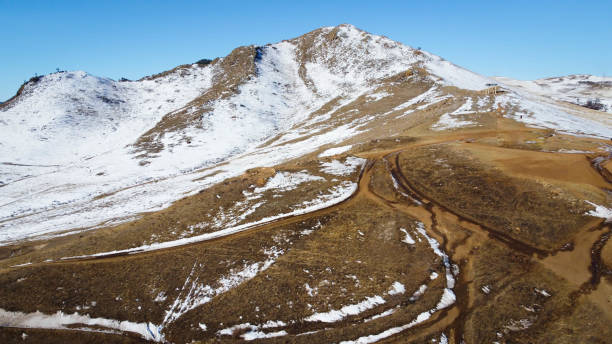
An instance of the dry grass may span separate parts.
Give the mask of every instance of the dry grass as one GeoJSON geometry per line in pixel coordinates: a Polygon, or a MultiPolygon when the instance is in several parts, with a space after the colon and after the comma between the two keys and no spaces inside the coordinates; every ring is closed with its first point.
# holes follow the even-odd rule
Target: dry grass
{"type": "Polygon", "coordinates": [[[523,178],[510,177],[499,170],[485,165],[464,150],[453,149],[445,145],[421,148],[402,153],[399,161],[402,171],[410,183],[421,192],[458,214],[505,234],[528,245],[547,250],[557,249],[570,240],[577,230],[586,225],[588,220],[583,215],[590,207],[563,190],[547,188],[538,182],[523,178]]]}
{"type": "Polygon", "coordinates": [[[583,299],[578,299],[572,286],[562,279],[543,268],[529,257],[492,243],[481,246],[474,256],[474,262],[477,273],[473,282],[479,292],[476,296],[475,307],[470,311],[466,321],[465,334],[466,341],[476,343],[497,341],[511,343],[605,343],[612,333],[609,326],[609,320],[591,303],[583,299]],[[485,285],[491,289],[489,295],[479,290],[485,285]],[[536,290],[545,290],[552,296],[546,297],[536,290]],[[520,320],[527,320],[524,330],[520,324],[520,320]]]}
{"type": "Polygon", "coordinates": [[[398,227],[415,228],[414,220],[373,203],[364,198],[328,215],[289,225],[264,229],[207,244],[127,258],[121,257],[99,261],[52,264],[14,270],[1,274],[3,309],[52,313],[59,309],[68,312],[78,311],[83,305],[91,305],[87,312],[93,316],[160,323],[165,311],[176,298],[192,267],[198,268],[192,278],[212,282],[245,265],[266,260],[264,249],[273,247],[287,252],[270,268],[253,279],[189,312],[167,328],[167,338],[176,342],[187,342],[195,338],[215,337],[215,331],[237,324],[248,322],[256,324],[271,320],[282,320],[291,324],[288,331],[295,334],[331,326],[333,330],[302,337],[305,342],[326,342],[383,330],[390,324],[400,325],[411,320],[422,311],[433,307],[439,298],[443,277],[430,283],[429,292],[413,307],[406,298],[421,284],[428,281],[430,272],[435,270],[442,275],[441,261],[424,242],[411,247],[401,242],[402,234],[398,227]],[[301,320],[315,310],[323,312],[361,301],[368,296],[384,295],[394,281],[400,281],[406,286],[407,294],[389,297],[385,305],[338,323],[326,326],[301,320]],[[400,304],[405,306],[391,317],[366,323],[363,319],[400,304]],[[168,294],[164,302],[152,301],[161,290],[168,294]],[[309,296],[305,287],[306,282],[318,289],[315,295],[309,296]],[[207,323],[209,330],[206,334],[192,324],[207,323]],[[29,295],[24,290],[40,289],[38,295],[29,295]],[[315,229],[309,236],[302,233],[307,229],[315,229]],[[44,291],[37,287],[44,284],[44,291]]]}
{"type": "Polygon", "coordinates": [[[56,260],[63,257],[77,256],[130,248],[213,232],[225,228],[247,223],[252,223],[271,216],[290,212],[304,202],[315,199],[321,194],[345,181],[356,181],[359,173],[358,168],[351,175],[343,176],[329,175],[321,171],[319,161],[304,161],[275,168],[261,168],[248,171],[241,176],[225,180],[195,195],[179,200],[166,209],[157,212],[147,213],[137,220],[114,226],[51,239],[44,241],[44,250],[37,250],[41,242],[37,241],[15,245],[0,247],[0,257],[12,258],[1,263],[5,266],[19,264],[26,262],[41,262],[48,259],[56,260]],[[262,187],[276,172],[281,173],[304,173],[326,179],[301,183],[297,189],[282,191],[273,189],[261,193],[261,198],[250,199],[244,193],[252,193],[256,187],[262,187]],[[255,211],[240,220],[235,219],[251,207],[256,207],[255,211]]]}
{"type": "MultiPolygon", "coordinates": [[[[315,197],[345,180],[358,181],[358,173],[343,177],[327,175],[320,171],[320,150],[278,166],[256,169],[173,203],[171,207],[124,224],[48,240],[18,243],[0,248],[0,308],[12,311],[54,313],[59,310],[121,320],[161,323],[176,299],[184,299],[186,289],[198,284],[219,287],[219,280],[271,258],[270,251],[283,252],[268,269],[182,314],[176,321],[165,324],[166,339],[172,342],[234,342],[242,340],[240,331],[231,336],[219,336],[216,331],[240,324],[284,320],[287,336],[267,339],[271,342],[328,343],[380,333],[390,328],[405,325],[436,305],[445,286],[443,262],[423,240],[408,246],[400,227],[412,232],[422,222],[429,236],[436,239],[460,271],[454,291],[458,301],[426,322],[380,342],[387,343],[429,343],[444,333],[452,344],[489,342],[522,343],[603,343],[611,337],[607,295],[610,286],[611,244],[603,241],[596,251],[592,238],[600,239],[606,228],[591,232],[597,221],[582,214],[592,208],[582,201],[588,198],[608,205],[610,200],[604,189],[611,189],[604,172],[592,168],[586,155],[543,153],[563,149],[590,150],[589,160],[601,154],[602,141],[559,135],[544,130],[527,128],[492,111],[472,116],[481,126],[441,132],[429,130],[441,115],[458,109],[464,98],[478,95],[450,87],[441,90],[454,97],[422,110],[394,108],[431,88],[424,71],[415,66],[412,74],[400,73],[381,83],[379,89],[391,95],[374,102],[364,95],[341,107],[339,98],[314,111],[310,119],[330,112],[330,119],[321,133],[347,123],[363,131],[342,144],[354,144],[349,153],[371,159],[354,197],[332,208],[262,226],[230,236],[186,246],[135,255],[75,261],[56,261],[61,257],[115,250],[215,231],[230,224],[242,224],[291,210],[290,206],[315,197]],[[231,222],[259,200],[248,200],[246,195],[276,173],[285,171],[323,176],[327,180],[305,183],[295,190],[264,192],[261,206],[239,221],[231,222]],[[336,310],[375,295],[383,296],[386,303],[329,324],[304,321],[312,313],[336,310]],[[581,284],[568,278],[570,255],[576,262],[581,284]],[[387,295],[390,285],[398,280],[406,287],[406,294],[387,295]],[[411,302],[410,295],[425,282],[429,290],[419,299],[411,302]],[[366,318],[397,307],[394,314],[367,322],[366,318]],[[545,259],[532,253],[546,254],[564,247],[565,251],[545,259]],[[529,168],[516,168],[523,160],[530,162],[529,168]],[[430,282],[432,270],[441,276],[430,282]],[[359,122],[371,115],[373,123],[359,122]],[[27,262],[35,264],[19,267],[10,266],[27,262]],[[405,110],[416,110],[408,116],[402,117],[405,110]],[[392,172],[401,185],[395,188],[392,172]],[[208,325],[207,331],[200,330],[199,323],[208,325]],[[535,290],[549,291],[549,298],[535,290]]],[[[204,106],[223,92],[232,92],[253,73],[254,46],[238,49],[222,62],[217,87],[188,106],[204,106]]],[[[30,342],[138,342],[140,338],[91,332],[1,328],[0,341],[16,342],[25,331],[30,342]]],[[[159,138],[166,132],[189,124],[192,120],[184,110],[168,115],[134,146],[144,160],[159,149],[159,138]]],[[[302,66],[313,58],[313,33],[298,41],[302,66]]],[[[335,44],[333,31],[324,39],[329,46],[335,44]]],[[[322,129],[313,125],[300,128],[305,130],[322,129]]],[[[308,84],[304,69],[299,73],[308,84]]],[[[263,145],[276,143],[278,136],[263,145]]]]}

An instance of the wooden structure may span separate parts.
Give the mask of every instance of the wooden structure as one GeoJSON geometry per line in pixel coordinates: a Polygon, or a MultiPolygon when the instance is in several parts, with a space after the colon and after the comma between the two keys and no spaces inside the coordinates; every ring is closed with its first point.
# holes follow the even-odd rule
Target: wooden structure
{"type": "Polygon", "coordinates": [[[487,88],[480,91],[481,92],[488,95],[491,94],[495,95],[499,93],[505,93],[506,91],[505,89],[500,86],[496,83],[488,83],[484,85],[488,87],[487,88]]]}

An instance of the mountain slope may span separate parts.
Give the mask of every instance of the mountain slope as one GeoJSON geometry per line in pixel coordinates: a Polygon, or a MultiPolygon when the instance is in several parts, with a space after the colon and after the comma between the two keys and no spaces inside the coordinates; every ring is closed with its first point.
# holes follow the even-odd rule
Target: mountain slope
{"type": "MultiPolygon", "coordinates": [[[[383,37],[368,34],[349,25],[317,30],[295,39],[261,47],[243,47],[207,65],[187,65],[159,75],[134,82],[117,82],[92,76],[82,72],[56,73],[26,84],[20,95],[0,111],[0,125],[4,134],[0,142],[2,195],[0,199],[0,241],[8,241],[55,231],[94,226],[106,221],[128,219],[140,212],[160,209],[207,186],[261,164],[273,165],[315,150],[322,145],[369,136],[366,131],[358,129],[356,117],[351,122],[334,113],[351,104],[372,102],[381,105],[369,113],[355,105],[361,125],[383,121],[406,96],[377,90],[387,88],[397,82],[388,80],[409,71],[412,84],[426,85],[428,92],[412,100],[424,104],[455,100],[448,86],[466,90],[483,90],[491,80],[468,71],[429,53],[413,49],[383,37]],[[278,145],[305,136],[310,136],[308,144],[278,145]],[[278,135],[269,147],[263,143],[278,135]],[[398,104],[389,107],[390,98],[398,104]],[[371,97],[365,102],[358,97],[371,97]]],[[[610,129],[557,106],[530,100],[528,96],[512,93],[500,97],[493,103],[479,102],[478,111],[491,111],[500,106],[513,109],[504,115],[534,125],[561,129],[568,132],[605,137],[612,136],[610,129]]],[[[442,114],[440,129],[473,122],[456,120],[457,114],[442,114]]],[[[466,102],[465,114],[472,110],[466,102]]]]}
{"type": "Polygon", "coordinates": [[[263,46],[239,47],[223,58],[183,66],[137,81],[116,82],[79,72],[57,73],[30,81],[8,102],[0,107],[0,342],[111,342],[228,343],[250,341],[277,343],[479,343],[502,342],[547,343],[606,342],[612,335],[611,281],[612,159],[610,115],[569,104],[507,82],[497,94],[488,86],[492,81],[433,55],[346,25],[318,29],[297,38],[263,46]]]}
{"type": "Polygon", "coordinates": [[[499,77],[493,78],[500,82],[511,87],[515,87],[535,94],[549,97],[558,100],[584,106],[590,101],[599,100],[603,106],[601,110],[612,114],[612,78],[599,77],[591,75],[570,75],[562,77],[557,77],[527,81],[515,80],[503,77],[499,77]]]}
{"type": "MultiPolygon", "coordinates": [[[[322,28],[297,39],[263,47],[246,47],[237,49],[228,56],[203,67],[196,64],[165,73],[159,77],[133,82],[116,82],[91,76],[82,72],[56,73],[27,84],[19,97],[2,109],[0,121],[4,135],[1,143],[3,196],[1,202],[1,228],[12,227],[11,235],[2,229],[3,240],[20,238],[34,233],[94,225],[114,217],[120,218],[142,211],[157,209],[220,178],[188,185],[174,181],[160,188],[159,200],[149,194],[146,200],[136,198],[136,186],[211,166],[254,149],[266,139],[281,133],[304,120],[330,102],[347,103],[370,90],[376,89],[381,80],[416,66],[438,73],[425,75],[442,85],[455,85],[466,88],[476,88],[487,80],[429,54],[415,50],[385,38],[368,34],[347,25],[334,28],[322,28]],[[96,201],[96,196],[115,194],[115,199],[105,202],[96,201]],[[27,233],[19,234],[20,223],[29,228],[27,233]],[[46,226],[40,226],[40,218],[47,218],[46,226]],[[79,213],[77,221],[71,214],[79,213]],[[9,220],[18,216],[17,223],[9,220]]],[[[228,168],[223,176],[236,175],[255,165],[240,163],[244,167],[228,168]]],[[[322,144],[352,136],[352,131],[346,131],[339,136],[323,138],[322,144]]],[[[287,160],[289,151],[275,153],[272,163],[287,160]]]]}

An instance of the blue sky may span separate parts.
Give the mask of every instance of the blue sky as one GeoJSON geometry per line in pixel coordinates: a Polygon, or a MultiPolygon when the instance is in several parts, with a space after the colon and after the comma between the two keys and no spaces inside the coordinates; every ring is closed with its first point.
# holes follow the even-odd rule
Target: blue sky
{"type": "Polygon", "coordinates": [[[350,23],[360,28],[439,55],[459,65],[484,75],[502,75],[520,79],[528,79],[578,73],[612,76],[612,1],[377,1],[217,1],[54,1],[0,0],[0,100],[6,100],[14,94],[22,82],[35,74],[46,74],[58,68],[69,70],[83,70],[98,76],[135,79],[200,59],[227,55],[234,48],[241,45],[269,43],[298,36],[319,27],[350,23]]]}

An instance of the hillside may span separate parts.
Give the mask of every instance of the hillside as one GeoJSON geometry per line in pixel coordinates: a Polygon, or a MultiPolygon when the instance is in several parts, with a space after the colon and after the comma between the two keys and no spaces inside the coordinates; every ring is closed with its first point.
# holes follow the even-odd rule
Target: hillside
{"type": "Polygon", "coordinates": [[[570,104],[572,97],[600,97],[606,105],[612,98],[593,76],[579,76],[529,82],[480,76],[432,54],[346,25],[321,28],[296,38],[263,46],[238,47],[225,57],[205,63],[186,65],[140,80],[117,82],[78,71],[49,74],[26,83],[16,96],[0,106],[0,335],[1,340],[43,342],[51,332],[60,341],[140,342],[234,342],[238,341],[371,343],[376,342],[452,343],[511,342],[605,342],[611,335],[612,248],[609,240],[612,215],[611,114],[570,104]],[[502,92],[492,93],[487,84],[501,82],[502,92]]]}
{"type": "Polygon", "coordinates": [[[570,75],[562,77],[557,77],[527,81],[515,80],[503,77],[499,77],[493,78],[498,81],[512,88],[532,93],[565,102],[583,106],[588,105],[589,101],[593,102],[597,101],[603,106],[598,110],[612,113],[612,77],[599,77],[591,75],[570,75]]]}

